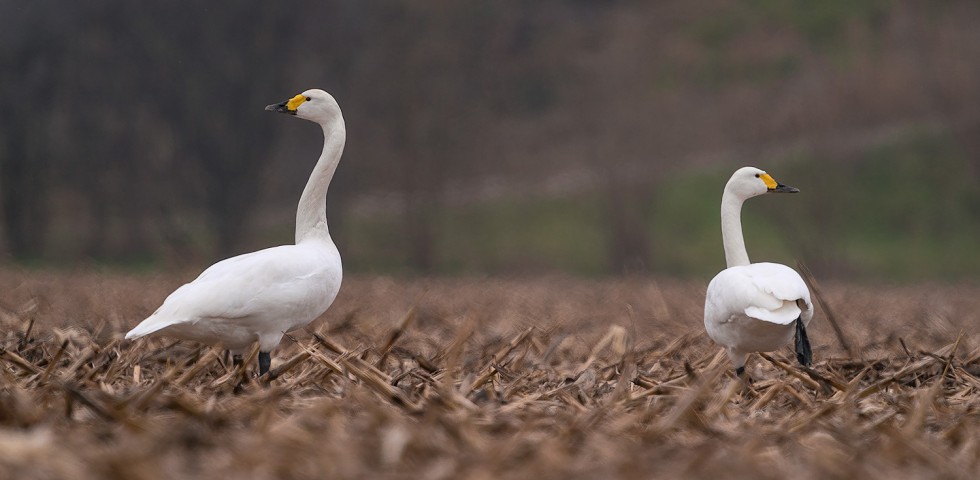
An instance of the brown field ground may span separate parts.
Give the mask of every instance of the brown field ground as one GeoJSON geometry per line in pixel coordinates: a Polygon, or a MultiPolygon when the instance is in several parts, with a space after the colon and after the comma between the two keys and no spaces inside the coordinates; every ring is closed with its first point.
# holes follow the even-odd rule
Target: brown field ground
{"type": "Polygon", "coordinates": [[[980,466],[980,286],[928,285],[885,287],[826,284],[823,297],[835,314],[854,353],[842,347],[821,308],[810,329],[816,363],[809,373],[796,368],[790,348],[750,358],[751,387],[735,379],[727,360],[703,333],[702,321],[703,283],[651,278],[589,280],[555,277],[525,279],[348,277],[336,303],[321,321],[285,340],[273,354],[273,381],[252,379],[254,356],[246,373],[226,364],[219,349],[157,338],[129,343],[121,335],[154,309],[171,290],[193,275],[150,276],[6,271],[0,275],[0,478],[235,478],[467,478],[798,478],[974,478],[980,466]]]}

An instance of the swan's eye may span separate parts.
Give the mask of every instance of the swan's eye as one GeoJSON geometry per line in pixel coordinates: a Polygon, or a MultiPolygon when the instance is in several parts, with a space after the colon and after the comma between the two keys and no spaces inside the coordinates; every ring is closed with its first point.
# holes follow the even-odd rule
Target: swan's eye
{"type": "Polygon", "coordinates": [[[755,176],[756,178],[760,178],[760,174],[755,174],[755,176]]]}
{"type": "Polygon", "coordinates": [[[306,97],[306,101],[310,101],[312,100],[311,97],[306,97]]]}

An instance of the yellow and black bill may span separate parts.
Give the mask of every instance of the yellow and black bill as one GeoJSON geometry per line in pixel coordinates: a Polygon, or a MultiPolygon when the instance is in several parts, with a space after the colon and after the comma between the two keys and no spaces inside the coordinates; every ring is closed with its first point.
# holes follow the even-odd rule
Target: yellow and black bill
{"type": "Polygon", "coordinates": [[[299,94],[288,100],[281,103],[269,105],[265,108],[266,111],[270,111],[295,115],[296,115],[298,107],[308,100],[308,99],[301,94],[299,94]]]}
{"type": "Polygon", "coordinates": [[[778,193],[798,193],[801,191],[799,189],[776,182],[769,174],[763,174],[760,178],[764,181],[766,185],[769,192],[778,193]]]}

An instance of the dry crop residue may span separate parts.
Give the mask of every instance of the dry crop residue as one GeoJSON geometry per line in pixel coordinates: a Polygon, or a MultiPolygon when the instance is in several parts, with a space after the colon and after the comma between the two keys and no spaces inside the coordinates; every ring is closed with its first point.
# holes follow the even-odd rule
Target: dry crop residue
{"type": "Polygon", "coordinates": [[[980,464],[980,352],[975,332],[980,308],[980,288],[964,286],[875,287],[827,284],[824,293],[855,353],[844,352],[819,308],[811,330],[816,364],[807,372],[795,365],[790,347],[750,359],[751,387],[736,381],[721,350],[707,339],[702,326],[703,283],[660,279],[585,280],[556,277],[528,279],[402,279],[358,276],[347,280],[334,307],[308,330],[295,332],[275,351],[271,381],[253,378],[255,352],[244,370],[226,363],[220,350],[161,337],[132,343],[121,340],[124,331],[146,316],[185,276],[128,276],[88,273],[0,272],[0,476],[4,478],[488,478],[732,478],[972,478],[980,464]]]}

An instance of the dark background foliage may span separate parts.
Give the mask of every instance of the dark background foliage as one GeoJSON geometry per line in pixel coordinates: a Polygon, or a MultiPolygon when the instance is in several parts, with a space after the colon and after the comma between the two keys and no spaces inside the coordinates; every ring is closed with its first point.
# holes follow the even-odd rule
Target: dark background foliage
{"type": "Polygon", "coordinates": [[[975,2],[710,0],[706,2],[542,0],[390,2],[124,1],[0,0],[0,195],[3,261],[46,264],[111,263],[132,267],[195,266],[232,254],[292,240],[293,208],[321,145],[316,127],[263,112],[263,107],[309,88],[324,88],[339,100],[348,124],[348,147],[329,196],[330,225],[351,271],[443,273],[515,273],[553,271],[593,274],[640,272],[699,275],[716,271],[723,264],[716,210],[722,187],[734,167],[753,163],[804,192],[799,196],[756,199],[744,211],[747,241],[753,260],[806,260],[819,275],[893,279],[975,277],[980,265],[976,244],[980,205],[980,7],[975,2]]]}

